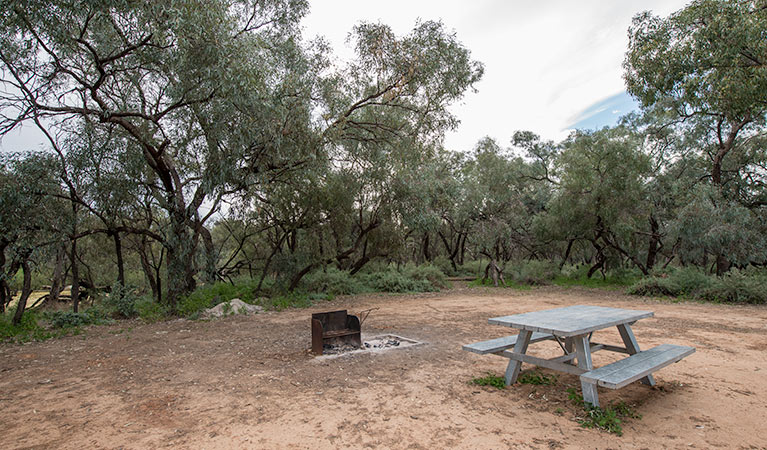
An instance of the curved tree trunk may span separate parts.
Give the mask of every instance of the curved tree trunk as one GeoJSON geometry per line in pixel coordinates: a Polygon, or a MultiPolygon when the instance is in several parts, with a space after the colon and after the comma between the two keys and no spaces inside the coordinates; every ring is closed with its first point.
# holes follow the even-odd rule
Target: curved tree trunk
{"type": "Polygon", "coordinates": [[[23,282],[21,294],[12,320],[13,325],[18,325],[21,321],[24,312],[26,308],[27,301],[31,293],[31,270],[27,261],[22,262],[23,282]]]}

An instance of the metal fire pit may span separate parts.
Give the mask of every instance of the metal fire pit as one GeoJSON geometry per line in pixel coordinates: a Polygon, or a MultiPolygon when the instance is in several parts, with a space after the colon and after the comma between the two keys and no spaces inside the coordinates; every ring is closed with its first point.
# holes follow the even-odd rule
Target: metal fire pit
{"type": "Polygon", "coordinates": [[[316,355],[322,355],[325,345],[333,346],[336,345],[349,345],[359,349],[362,345],[361,338],[361,326],[360,321],[357,316],[347,314],[347,310],[329,312],[312,314],[311,324],[312,330],[312,352],[316,355]]]}

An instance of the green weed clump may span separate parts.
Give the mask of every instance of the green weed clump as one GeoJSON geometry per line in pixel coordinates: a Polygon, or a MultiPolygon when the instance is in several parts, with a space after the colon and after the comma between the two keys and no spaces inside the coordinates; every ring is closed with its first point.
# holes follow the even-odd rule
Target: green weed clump
{"type": "Polygon", "coordinates": [[[586,416],[577,418],[578,423],[585,428],[594,428],[609,432],[622,437],[622,419],[628,418],[641,419],[641,415],[637,413],[628,405],[622,401],[615,404],[608,405],[604,408],[594,406],[588,403],[584,402],[582,395],[578,394],[574,387],[567,390],[570,401],[577,406],[583,407],[586,416]]]}
{"type": "Polygon", "coordinates": [[[556,375],[547,375],[535,370],[533,371],[525,372],[521,374],[518,378],[518,382],[521,384],[542,385],[552,385],[556,384],[557,380],[556,375]]]}
{"type": "Polygon", "coordinates": [[[489,371],[486,376],[482,377],[474,378],[471,382],[472,384],[482,386],[489,386],[494,387],[498,389],[505,389],[505,381],[504,377],[494,375],[489,371]]]}

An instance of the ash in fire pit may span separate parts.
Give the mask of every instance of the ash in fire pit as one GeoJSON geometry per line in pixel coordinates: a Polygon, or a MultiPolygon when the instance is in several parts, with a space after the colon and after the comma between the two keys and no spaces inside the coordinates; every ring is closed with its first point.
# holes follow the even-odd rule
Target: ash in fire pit
{"type": "Polygon", "coordinates": [[[397,338],[391,338],[391,339],[387,337],[382,339],[380,338],[375,339],[369,342],[364,342],[364,346],[369,349],[371,348],[376,349],[380,349],[392,347],[396,347],[400,346],[401,341],[397,338]]]}
{"type": "MultiPolygon", "coordinates": [[[[395,335],[383,335],[381,336],[374,336],[364,340],[362,347],[360,348],[345,343],[337,344],[325,344],[323,347],[323,355],[334,357],[346,354],[352,354],[364,352],[377,352],[423,344],[421,342],[395,335]]],[[[318,358],[323,358],[326,356],[321,356],[318,358]]]]}

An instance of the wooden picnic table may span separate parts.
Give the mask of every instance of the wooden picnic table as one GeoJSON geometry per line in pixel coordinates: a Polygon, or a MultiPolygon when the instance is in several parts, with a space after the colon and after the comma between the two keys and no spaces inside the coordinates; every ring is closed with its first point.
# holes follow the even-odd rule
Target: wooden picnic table
{"type": "Polygon", "coordinates": [[[464,350],[480,354],[497,354],[510,359],[505,375],[506,386],[517,382],[522,362],[580,376],[584,401],[598,407],[597,385],[609,388],[617,389],[637,380],[651,386],[655,384],[652,372],[682,359],[695,351],[692,347],[664,344],[646,351],[641,351],[631,328],[636,321],[653,316],[654,312],[585,305],[572,306],[493,318],[488,323],[520,329],[519,334],[463,346],[464,350]],[[564,352],[563,356],[545,359],[526,354],[530,343],[555,340],[564,352]],[[617,326],[625,347],[596,343],[591,340],[594,331],[617,326]],[[630,356],[597,369],[593,367],[591,353],[604,350],[627,354],[630,356]]]}

